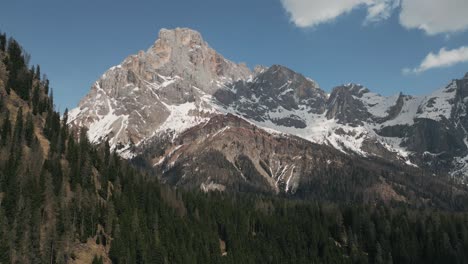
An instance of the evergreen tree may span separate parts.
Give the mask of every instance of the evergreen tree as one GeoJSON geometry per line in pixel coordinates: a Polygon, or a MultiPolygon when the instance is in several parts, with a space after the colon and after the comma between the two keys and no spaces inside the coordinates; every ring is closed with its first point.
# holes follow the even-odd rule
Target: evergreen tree
{"type": "Polygon", "coordinates": [[[62,120],[60,126],[59,140],[58,138],[59,144],[59,153],[64,155],[66,146],[66,141],[68,137],[68,109],[66,108],[64,113],[62,117],[62,120]]]}
{"type": "MultiPolygon", "coordinates": [[[[9,72],[9,77],[7,87],[17,91],[21,90],[19,80],[21,77],[25,64],[24,58],[22,53],[22,49],[18,43],[14,39],[10,38],[8,42],[8,58],[6,61],[7,68],[9,72]]],[[[21,99],[23,97],[20,95],[21,99]]]]}
{"type": "Polygon", "coordinates": [[[8,87],[8,74],[6,65],[4,63],[5,58],[4,60],[5,55],[4,54],[0,52],[0,88],[4,88],[7,90],[7,94],[9,94],[8,87]]]}
{"type": "Polygon", "coordinates": [[[92,264],[103,264],[103,260],[102,256],[99,257],[95,255],[93,259],[92,264]]]}
{"type": "Polygon", "coordinates": [[[16,117],[15,125],[13,135],[12,144],[12,148],[15,148],[16,152],[21,151],[21,148],[18,148],[19,145],[20,147],[23,139],[23,113],[22,108],[21,106],[18,110],[16,117]]]}
{"type": "Polygon", "coordinates": [[[40,65],[37,65],[35,74],[34,75],[34,79],[38,80],[39,82],[41,77],[40,65]]]}
{"type": "MultiPolygon", "coordinates": [[[[53,108],[53,99],[35,92],[45,88],[46,81],[40,82],[35,78],[32,96],[33,113],[12,103],[1,112],[0,153],[0,263],[63,263],[79,261],[73,250],[94,237],[98,245],[110,247],[109,257],[113,263],[394,263],[468,263],[468,213],[437,210],[419,210],[412,204],[392,205],[352,203],[338,204],[313,200],[290,199],[260,194],[206,193],[176,189],[160,184],[156,176],[143,174],[111,150],[108,141],[99,146],[89,143],[85,128],[77,132],[67,127],[68,111],[61,117],[53,108]],[[43,132],[50,146],[49,154],[40,152],[33,136],[43,132]],[[13,131],[8,108],[15,108],[17,115],[13,131]]],[[[351,166],[352,178],[333,173],[316,172],[315,178],[325,177],[329,185],[325,188],[313,190],[321,195],[341,197],[345,201],[355,201],[353,190],[361,185],[374,184],[372,176],[351,166]]],[[[247,178],[255,172],[254,165],[248,157],[239,157],[236,164],[247,172],[247,178]]],[[[228,163],[213,151],[209,156],[213,161],[222,165],[228,163]]],[[[103,263],[108,256],[95,255],[91,263],[103,263]]]]}
{"type": "Polygon", "coordinates": [[[33,117],[31,112],[29,113],[28,113],[24,129],[25,139],[27,146],[31,147],[33,142],[35,138],[34,129],[33,117]]]}
{"type": "Polygon", "coordinates": [[[32,95],[32,102],[31,100],[33,110],[33,114],[36,115],[39,113],[40,103],[41,103],[40,98],[40,90],[39,85],[37,85],[33,88],[32,95]]]}
{"type": "Polygon", "coordinates": [[[1,206],[0,208],[0,237],[3,239],[0,239],[0,263],[9,263],[10,259],[10,255],[9,236],[7,227],[9,226],[8,224],[8,220],[6,217],[5,212],[1,206]]]}
{"type": "Polygon", "coordinates": [[[7,34],[4,33],[0,34],[0,51],[5,52],[6,50],[7,40],[6,35],[7,34]]]}
{"type": "Polygon", "coordinates": [[[6,111],[6,113],[4,121],[1,129],[1,133],[0,137],[1,146],[6,146],[6,145],[10,138],[11,134],[11,122],[10,120],[8,111],[6,111]]]}
{"type": "Polygon", "coordinates": [[[44,82],[44,94],[47,95],[49,94],[49,85],[50,83],[48,79],[47,78],[43,78],[44,82]]]}

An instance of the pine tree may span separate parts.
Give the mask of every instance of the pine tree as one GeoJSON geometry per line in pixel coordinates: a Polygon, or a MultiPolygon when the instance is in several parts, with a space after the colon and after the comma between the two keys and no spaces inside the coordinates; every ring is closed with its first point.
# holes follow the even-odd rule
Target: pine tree
{"type": "Polygon", "coordinates": [[[374,263],[379,264],[383,264],[384,262],[383,258],[383,254],[382,249],[380,243],[377,242],[376,246],[374,247],[376,247],[376,251],[374,261],[374,263]]]}
{"type": "Polygon", "coordinates": [[[103,260],[102,256],[99,257],[95,255],[93,259],[92,264],[103,264],[103,260]]]}
{"type": "Polygon", "coordinates": [[[47,95],[49,94],[49,84],[50,84],[48,79],[43,77],[44,82],[43,86],[44,84],[44,94],[47,95]]]}
{"type": "Polygon", "coordinates": [[[34,77],[36,79],[40,81],[41,75],[40,76],[41,72],[40,69],[40,65],[37,65],[36,70],[34,77]]]}
{"type": "Polygon", "coordinates": [[[21,69],[20,70],[17,79],[16,85],[17,89],[16,90],[18,94],[23,100],[28,101],[29,101],[32,88],[32,72],[25,67],[21,69]]]}
{"type": "Polygon", "coordinates": [[[31,100],[33,110],[33,114],[36,115],[38,114],[40,105],[40,90],[39,85],[37,85],[33,88],[32,95],[32,102],[31,100]]]}
{"type": "Polygon", "coordinates": [[[8,228],[8,220],[2,207],[0,207],[0,237],[3,239],[0,239],[0,263],[9,263],[10,261],[10,252],[9,241],[8,228]]]}
{"type": "Polygon", "coordinates": [[[30,74],[33,81],[34,77],[35,79],[36,67],[35,65],[31,65],[30,72],[30,74]]]}
{"type": "Polygon", "coordinates": [[[32,113],[28,113],[24,130],[25,138],[25,139],[27,146],[31,147],[33,142],[35,138],[34,129],[34,125],[32,113]]]}
{"type": "Polygon", "coordinates": [[[66,108],[64,113],[62,119],[60,126],[60,132],[58,140],[59,142],[58,141],[59,146],[58,151],[60,154],[64,154],[66,149],[66,140],[68,137],[68,123],[67,125],[68,119],[68,109],[66,108]]]}
{"type": "MultiPolygon", "coordinates": [[[[62,120],[62,128],[63,130],[67,130],[68,128],[68,108],[66,108],[63,115],[62,120]]],[[[65,136],[67,136],[66,133],[65,136]]]]}
{"type": "Polygon", "coordinates": [[[25,67],[25,63],[24,58],[22,54],[22,50],[20,46],[14,39],[10,38],[8,42],[8,57],[6,65],[9,72],[9,78],[8,82],[7,87],[12,89],[18,92],[19,88],[18,80],[24,67],[25,67]]]}
{"type": "Polygon", "coordinates": [[[10,120],[8,110],[6,113],[5,119],[2,126],[0,137],[1,142],[1,146],[5,146],[9,140],[11,135],[11,122],[10,120]]]}
{"type": "Polygon", "coordinates": [[[0,51],[5,52],[6,50],[7,40],[6,35],[7,34],[4,33],[0,34],[0,51]]]}
{"type": "MultiPolygon", "coordinates": [[[[49,96],[48,94],[49,100],[49,106],[52,112],[55,112],[54,97],[53,89],[50,89],[50,91],[49,96]]],[[[47,86],[48,87],[48,86],[49,85],[47,83],[47,86]]],[[[47,88],[47,90],[49,89],[50,88],[47,88]]],[[[47,82],[48,83],[48,80],[47,81],[47,82]]]]}
{"type": "Polygon", "coordinates": [[[23,137],[23,113],[22,108],[21,106],[18,110],[16,117],[15,127],[14,127],[12,143],[12,148],[18,149],[17,150],[17,151],[21,151],[21,148],[17,146],[21,146],[22,141],[23,137]]]}
{"type": "MultiPolygon", "coordinates": [[[[9,73],[8,73],[6,65],[4,63],[4,57],[5,55],[0,52],[0,88],[2,87],[6,89],[8,89],[8,81],[9,73]]],[[[8,90],[7,93],[9,93],[8,90]]]]}

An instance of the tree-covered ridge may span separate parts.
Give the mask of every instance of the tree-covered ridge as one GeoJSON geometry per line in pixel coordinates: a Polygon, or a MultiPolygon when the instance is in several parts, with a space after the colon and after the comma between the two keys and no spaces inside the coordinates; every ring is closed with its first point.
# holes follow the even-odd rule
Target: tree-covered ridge
{"type": "Polygon", "coordinates": [[[67,112],[62,117],[54,109],[47,80],[39,76],[39,66],[29,69],[27,57],[17,42],[0,35],[0,165],[0,263],[146,263],[468,263],[468,214],[390,207],[382,205],[340,205],[324,202],[296,201],[259,195],[208,193],[179,191],[160,184],[154,175],[146,175],[138,171],[109,150],[108,144],[94,146],[88,141],[85,130],[71,131],[67,126],[67,112]]]}

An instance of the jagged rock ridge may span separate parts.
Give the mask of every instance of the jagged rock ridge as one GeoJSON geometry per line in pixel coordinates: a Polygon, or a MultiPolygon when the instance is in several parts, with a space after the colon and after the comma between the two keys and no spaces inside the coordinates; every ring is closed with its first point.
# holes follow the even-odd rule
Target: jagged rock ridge
{"type": "Polygon", "coordinates": [[[253,74],[244,64],[236,64],[227,60],[215,51],[203,40],[198,32],[184,28],[180,28],[173,30],[161,30],[157,41],[145,52],[141,51],[136,55],[129,56],[121,64],[111,68],[93,85],[88,95],[82,99],[78,107],[70,112],[71,124],[88,127],[90,139],[95,143],[108,138],[112,146],[117,147],[122,154],[132,156],[126,150],[145,139],[154,135],[159,131],[170,129],[180,131],[206,120],[214,110],[210,103],[206,101],[205,95],[211,95],[225,83],[249,78],[253,74]]]}
{"type": "MultiPolygon", "coordinates": [[[[147,152],[151,143],[160,138],[168,138],[171,143],[166,143],[168,149],[183,145],[173,145],[185,131],[201,128],[213,118],[232,114],[270,133],[283,135],[287,138],[299,137],[313,143],[330,146],[345,154],[368,158],[375,157],[398,163],[431,170],[435,173],[450,174],[462,179],[468,174],[468,140],[466,132],[468,128],[467,109],[468,79],[455,80],[428,96],[415,97],[402,94],[386,97],[373,93],[362,85],[350,84],[335,87],[329,96],[316,82],[281,65],[266,67],[258,66],[252,72],[244,65],[231,62],[214,51],[195,30],[177,28],[173,30],[161,30],[158,40],[148,50],[126,58],[121,64],[110,69],[94,84],[90,92],[70,114],[70,122],[75,125],[88,127],[91,141],[98,142],[108,139],[111,145],[125,157],[130,158],[147,152]]],[[[237,157],[230,157],[231,147],[217,148],[235,168],[237,157]]],[[[219,137],[228,139],[228,128],[217,132],[219,137]]],[[[161,159],[152,161],[155,168],[164,166],[161,159]]],[[[257,169],[260,165],[260,159],[251,157],[257,169]]],[[[290,157],[303,155],[291,150],[290,157]]],[[[195,133],[199,138],[208,137],[202,133],[195,133]]],[[[203,182],[204,189],[212,182],[203,182]]],[[[161,153],[175,153],[165,149],[161,153]]],[[[205,148],[215,147],[205,143],[205,148]]],[[[268,179],[259,169],[259,174],[268,179]]],[[[163,175],[171,170],[162,170],[163,175]]],[[[177,153],[185,149],[181,146],[177,153]]]]}

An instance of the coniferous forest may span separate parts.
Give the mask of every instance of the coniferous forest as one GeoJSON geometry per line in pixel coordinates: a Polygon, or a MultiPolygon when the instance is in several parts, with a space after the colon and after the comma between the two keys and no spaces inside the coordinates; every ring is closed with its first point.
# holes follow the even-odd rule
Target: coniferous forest
{"type": "Polygon", "coordinates": [[[75,131],[67,127],[67,110],[61,115],[54,108],[53,94],[46,76],[41,74],[40,65],[29,66],[29,56],[14,39],[0,34],[0,263],[253,263],[468,263],[468,213],[450,210],[411,208],[403,205],[391,206],[380,204],[318,202],[309,200],[292,200],[264,195],[187,191],[180,191],[160,184],[155,176],[141,172],[109,150],[109,144],[95,146],[88,141],[85,130],[75,131]]]}

